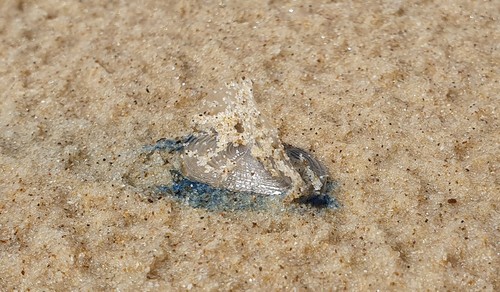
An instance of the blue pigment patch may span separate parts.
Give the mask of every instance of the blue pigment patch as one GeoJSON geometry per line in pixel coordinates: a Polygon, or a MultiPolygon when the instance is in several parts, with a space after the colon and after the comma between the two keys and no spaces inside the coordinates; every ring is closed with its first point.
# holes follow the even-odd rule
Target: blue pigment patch
{"type": "Polygon", "coordinates": [[[190,180],[186,178],[176,170],[171,170],[172,180],[172,185],[163,185],[157,187],[158,194],[162,196],[168,196],[178,201],[185,203],[194,208],[202,208],[210,210],[257,210],[264,209],[268,204],[272,202],[272,197],[247,192],[235,192],[213,187],[207,184],[190,180]]]}
{"type": "Polygon", "coordinates": [[[167,151],[169,152],[182,151],[185,145],[194,139],[194,135],[188,135],[187,137],[179,139],[169,139],[163,138],[159,140],[153,145],[148,145],[143,147],[143,150],[150,152],[155,151],[167,151]]]}
{"type": "Polygon", "coordinates": [[[333,191],[338,188],[337,184],[327,179],[323,188],[322,192],[314,192],[309,195],[305,195],[294,200],[294,203],[302,204],[317,208],[327,208],[336,209],[340,208],[340,204],[332,195],[333,191]]]}

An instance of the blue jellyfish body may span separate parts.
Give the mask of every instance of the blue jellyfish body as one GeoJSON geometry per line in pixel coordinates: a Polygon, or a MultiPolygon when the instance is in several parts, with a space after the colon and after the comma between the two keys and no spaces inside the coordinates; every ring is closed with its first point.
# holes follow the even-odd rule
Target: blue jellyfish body
{"type": "MultiPolygon", "coordinates": [[[[280,203],[284,199],[286,192],[279,193],[275,195],[266,195],[249,191],[237,191],[214,187],[209,184],[199,181],[192,180],[185,176],[177,169],[170,170],[172,179],[171,185],[162,185],[156,187],[156,191],[162,196],[167,196],[179,201],[181,201],[195,208],[203,208],[211,210],[255,210],[264,209],[272,204],[280,203]]],[[[299,173],[306,183],[311,184],[310,179],[305,170],[308,166],[320,180],[322,185],[321,189],[315,189],[311,187],[307,193],[293,200],[293,203],[300,206],[304,205],[316,208],[327,208],[334,209],[339,208],[339,204],[333,195],[334,191],[338,188],[337,184],[329,178],[326,168],[318,161],[307,152],[301,149],[285,144],[284,148],[293,166],[299,173]]],[[[159,139],[156,144],[144,147],[144,150],[149,152],[156,151],[181,152],[191,143],[197,143],[197,139],[194,135],[190,135],[183,138],[177,139],[159,139]]]]}

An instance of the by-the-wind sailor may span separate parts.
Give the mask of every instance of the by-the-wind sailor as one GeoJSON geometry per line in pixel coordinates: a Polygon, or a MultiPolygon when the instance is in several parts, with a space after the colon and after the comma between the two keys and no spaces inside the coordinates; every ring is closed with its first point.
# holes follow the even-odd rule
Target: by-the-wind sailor
{"type": "Polygon", "coordinates": [[[211,209],[241,209],[262,207],[271,202],[279,202],[305,204],[317,207],[337,208],[338,204],[332,194],[335,184],[330,180],[327,169],[309,153],[301,149],[280,142],[276,130],[270,127],[255,106],[250,82],[244,81],[240,84],[231,83],[224,89],[215,92],[211,100],[206,100],[204,104],[206,114],[196,120],[194,126],[199,132],[180,139],[161,139],[154,146],[150,146],[148,150],[165,150],[175,155],[172,171],[172,184],[160,187],[161,191],[183,200],[195,207],[203,207],[211,209]]]}

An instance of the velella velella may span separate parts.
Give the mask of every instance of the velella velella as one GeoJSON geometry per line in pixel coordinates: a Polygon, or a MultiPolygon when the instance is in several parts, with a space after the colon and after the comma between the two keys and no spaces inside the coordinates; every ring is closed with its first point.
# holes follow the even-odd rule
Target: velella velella
{"type": "Polygon", "coordinates": [[[162,138],[153,145],[145,147],[147,151],[163,151],[172,155],[171,184],[162,185],[157,188],[160,193],[185,202],[192,206],[216,210],[254,209],[263,208],[270,204],[296,204],[324,208],[336,208],[340,206],[332,194],[337,185],[331,179],[325,166],[305,150],[281,142],[276,131],[257,109],[253,97],[251,81],[243,80],[239,83],[231,83],[213,93],[213,98],[203,101],[203,114],[194,119],[195,132],[176,139],[162,138]]]}

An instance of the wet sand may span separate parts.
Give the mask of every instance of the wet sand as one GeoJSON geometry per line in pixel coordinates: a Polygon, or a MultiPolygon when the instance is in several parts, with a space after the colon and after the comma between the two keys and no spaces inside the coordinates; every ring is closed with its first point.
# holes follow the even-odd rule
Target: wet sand
{"type": "Polygon", "coordinates": [[[500,178],[500,131],[498,107],[500,100],[500,3],[496,1],[387,2],[345,1],[308,3],[271,1],[139,1],[119,2],[7,1],[0,3],[0,288],[7,290],[270,290],[449,290],[498,291],[500,287],[500,178]],[[211,95],[214,88],[243,77],[251,79],[257,105],[285,142],[309,151],[322,161],[340,186],[337,198],[343,207],[337,211],[254,211],[220,212],[192,208],[169,199],[150,196],[148,189],[171,179],[159,156],[144,157],[141,148],[161,138],[191,134],[200,103],[211,95]]]}

